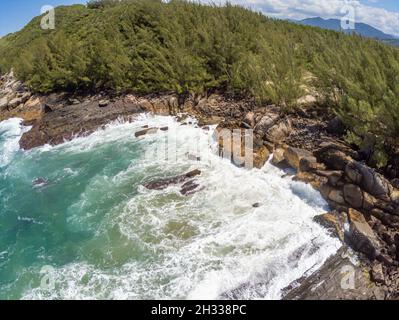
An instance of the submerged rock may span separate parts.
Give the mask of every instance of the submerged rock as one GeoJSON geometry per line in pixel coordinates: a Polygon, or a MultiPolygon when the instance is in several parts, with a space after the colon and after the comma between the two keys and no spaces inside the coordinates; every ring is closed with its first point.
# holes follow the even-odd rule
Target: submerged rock
{"type": "Polygon", "coordinates": [[[40,177],[35,179],[34,179],[32,183],[34,187],[42,187],[47,185],[48,183],[48,181],[44,178],[40,177]]]}
{"type": "MultiPolygon", "coordinates": [[[[152,190],[163,190],[172,185],[178,184],[186,182],[196,176],[201,175],[201,171],[197,169],[196,169],[185,174],[169,178],[156,181],[148,183],[144,185],[147,189],[152,190]]],[[[187,189],[190,185],[186,185],[187,189]]],[[[187,192],[190,191],[189,189],[187,192]]]]}
{"type": "Polygon", "coordinates": [[[135,137],[137,138],[138,137],[144,136],[148,134],[153,134],[157,132],[159,130],[156,128],[146,128],[148,129],[141,130],[135,133],[135,137]]]}

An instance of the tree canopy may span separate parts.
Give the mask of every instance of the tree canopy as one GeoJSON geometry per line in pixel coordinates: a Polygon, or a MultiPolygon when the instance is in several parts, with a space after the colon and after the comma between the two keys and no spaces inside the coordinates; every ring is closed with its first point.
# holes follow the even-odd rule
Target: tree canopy
{"type": "MultiPolygon", "coordinates": [[[[199,93],[215,88],[254,96],[259,103],[274,103],[283,106],[285,111],[295,108],[298,98],[304,95],[307,88],[318,92],[329,112],[337,114],[349,128],[348,140],[359,145],[371,140],[383,150],[386,144],[396,145],[399,131],[399,50],[374,40],[268,18],[261,14],[229,4],[223,6],[207,5],[179,0],[172,0],[166,3],[160,0],[92,0],[86,5],[62,6],[56,8],[56,30],[44,30],[40,28],[40,17],[34,18],[23,30],[0,39],[0,72],[14,68],[15,73],[35,92],[112,90],[118,92],[129,91],[139,93],[166,91],[199,93]]],[[[383,156],[378,161],[384,162],[383,156]]]]}

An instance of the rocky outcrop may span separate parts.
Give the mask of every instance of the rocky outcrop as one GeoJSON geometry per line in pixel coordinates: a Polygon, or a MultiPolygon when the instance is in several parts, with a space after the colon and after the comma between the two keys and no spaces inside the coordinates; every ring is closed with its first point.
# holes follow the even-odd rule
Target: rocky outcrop
{"type": "Polygon", "coordinates": [[[43,106],[40,97],[32,95],[30,91],[19,81],[15,79],[13,72],[11,72],[0,77],[0,121],[2,121],[14,117],[19,117],[29,122],[34,121],[41,118],[43,111],[43,106]]]}
{"type": "Polygon", "coordinates": [[[348,217],[350,225],[349,233],[347,233],[348,241],[356,250],[365,254],[371,259],[373,260],[380,255],[381,245],[376,235],[372,229],[367,222],[365,218],[362,213],[351,208],[350,208],[348,212],[348,217]]]}
{"type": "Polygon", "coordinates": [[[194,177],[201,175],[201,171],[197,169],[184,174],[172,177],[151,182],[144,185],[144,187],[150,190],[159,190],[157,191],[163,190],[173,185],[183,184],[181,187],[180,193],[183,195],[188,196],[198,191],[199,184],[195,182],[194,177]]]}

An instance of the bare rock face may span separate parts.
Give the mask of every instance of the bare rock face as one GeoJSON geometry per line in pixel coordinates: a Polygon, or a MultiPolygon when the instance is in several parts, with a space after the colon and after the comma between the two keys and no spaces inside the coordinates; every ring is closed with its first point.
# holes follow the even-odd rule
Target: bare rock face
{"type": "Polygon", "coordinates": [[[369,259],[373,260],[380,255],[380,251],[381,245],[377,237],[361,213],[351,208],[348,213],[348,217],[350,225],[349,231],[346,236],[349,243],[354,249],[365,254],[369,259]]]}

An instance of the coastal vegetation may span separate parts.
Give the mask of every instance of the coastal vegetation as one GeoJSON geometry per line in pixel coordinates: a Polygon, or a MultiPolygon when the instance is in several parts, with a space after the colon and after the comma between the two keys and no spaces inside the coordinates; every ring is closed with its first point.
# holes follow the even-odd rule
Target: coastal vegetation
{"type": "Polygon", "coordinates": [[[326,112],[339,116],[348,129],[346,139],[357,146],[371,149],[375,164],[381,167],[387,164],[388,154],[398,146],[399,122],[399,50],[375,40],[291,23],[266,17],[262,14],[229,4],[223,6],[207,5],[179,0],[173,0],[167,3],[157,0],[98,0],[89,2],[87,6],[80,5],[57,7],[56,12],[56,30],[41,30],[40,17],[36,17],[22,30],[0,39],[0,71],[4,72],[13,68],[16,74],[34,92],[45,94],[56,91],[102,91],[147,93],[172,91],[179,94],[198,93],[215,90],[253,96],[260,105],[279,104],[287,113],[295,109],[299,98],[310,93],[316,96],[321,107],[326,108],[326,112]]]}

